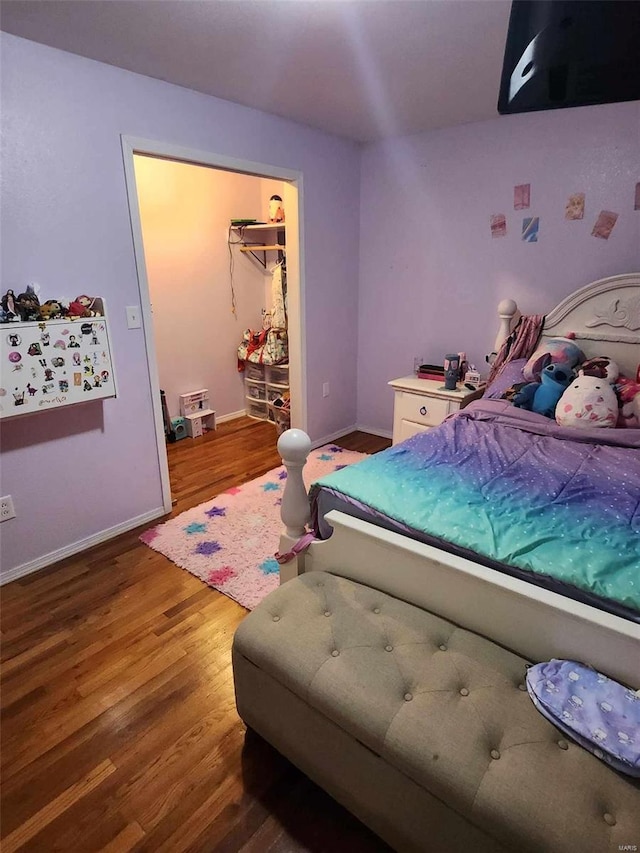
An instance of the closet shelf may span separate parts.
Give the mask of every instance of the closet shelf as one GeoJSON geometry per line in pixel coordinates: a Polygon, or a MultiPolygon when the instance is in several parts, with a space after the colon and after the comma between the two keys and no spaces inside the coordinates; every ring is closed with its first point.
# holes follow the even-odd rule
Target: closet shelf
{"type": "Polygon", "coordinates": [[[255,232],[277,230],[285,230],[285,225],[284,221],[279,223],[261,223],[257,224],[232,226],[233,230],[240,231],[251,231],[255,232]]]}
{"type": "Polygon", "coordinates": [[[283,245],[266,245],[258,244],[256,245],[245,245],[240,247],[240,252],[250,252],[252,253],[256,251],[264,252],[269,251],[286,251],[286,247],[283,245]]]}

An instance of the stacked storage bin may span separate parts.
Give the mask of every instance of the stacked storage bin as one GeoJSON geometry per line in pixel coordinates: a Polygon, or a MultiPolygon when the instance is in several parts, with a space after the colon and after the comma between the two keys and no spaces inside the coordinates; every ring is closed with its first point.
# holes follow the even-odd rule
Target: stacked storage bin
{"type": "Polygon", "coordinates": [[[254,418],[262,420],[268,419],[268,410],[266,390],[266,385],[265,366],[247,361],[245,364],[245,379],[246,411],[248,416],[254,418]]]}

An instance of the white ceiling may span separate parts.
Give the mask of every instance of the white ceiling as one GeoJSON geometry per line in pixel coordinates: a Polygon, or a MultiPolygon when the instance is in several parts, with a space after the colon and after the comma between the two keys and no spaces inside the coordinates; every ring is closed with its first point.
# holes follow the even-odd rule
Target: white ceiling
{"type": "Polygon", "coordinates": [[[3,0],[0,28],[22,37],[284,117],[361,142],[495,117],[503,54],[510,9],[509,0],[3,0]]]}

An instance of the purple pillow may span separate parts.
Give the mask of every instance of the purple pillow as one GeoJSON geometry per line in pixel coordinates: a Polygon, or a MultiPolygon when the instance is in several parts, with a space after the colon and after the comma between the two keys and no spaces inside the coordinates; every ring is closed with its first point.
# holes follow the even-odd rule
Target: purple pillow
{"type": "Polygon", "coordinates": [[[526,382],[523,374],[523,370],[527,362],[526,358],[512,360],[505,363],[496,377],[483,394],[483,398],[494,399],[500,399],[506,390],[516,383],[522,383],[526,382]]]}

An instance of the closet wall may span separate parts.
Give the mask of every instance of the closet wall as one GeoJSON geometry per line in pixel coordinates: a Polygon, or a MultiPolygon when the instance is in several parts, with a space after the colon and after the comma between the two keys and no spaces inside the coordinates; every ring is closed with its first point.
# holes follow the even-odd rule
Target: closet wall
{"type": "Polygon", "coordinates": [[[282,192],[282,183],[220,170],[136,155],[134,159],[148,279],[153,309],[154,329],[159,376],[171,417],[179,415],[179,394],[205,388],[209,389],[211,403],[219,418],[244,413],[245,399],[242,375],[237,372],[236,351],[245,327],[260,328],[262,310],[270,305],[270,278],[256,261],[232,246],[230,255],[227,242],[230,218],[266,218],[270,194],[282,192]],[[232,312],[231,260],[233,264],[233,285],[236,313],[232,312]]]}

